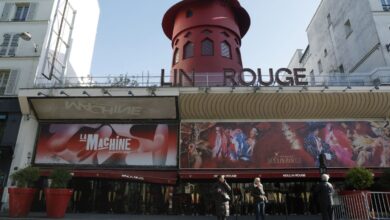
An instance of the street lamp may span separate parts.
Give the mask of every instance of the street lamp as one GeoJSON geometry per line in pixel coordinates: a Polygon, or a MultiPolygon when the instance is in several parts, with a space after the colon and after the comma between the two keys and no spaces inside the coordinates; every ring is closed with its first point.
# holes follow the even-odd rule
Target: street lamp
{"type": "Polygon", "coordinates": [[[32,38],[32,36],[30,32],[23,32],[19,34],[19,37],[26,41],[30,41],[32,38]]]}
{"type": "MultiPolygon", "coordinates": [[[[21,32],[19,35],[20,38],[26,41],[30,41],[32,38],[32,34],[29,32],[21,32]]],[[[34,52],[37,53],[38,51],[38,45],[34,42],[33,41],[34,48],[34,52]]]]}

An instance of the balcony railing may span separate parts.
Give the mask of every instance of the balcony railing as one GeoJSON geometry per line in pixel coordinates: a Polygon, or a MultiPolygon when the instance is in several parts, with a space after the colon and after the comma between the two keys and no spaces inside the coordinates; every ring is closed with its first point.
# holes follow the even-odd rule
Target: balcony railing
{"type": "MultiPolygon", "coordinates": [[[[224,84],[223,74],[209,73],[211,74],[203,73],[201,74],[195,74],[195,79],[192,84],[187,81],[187,83],[179,84],[179,81],[175,84],[171,82],[170,76],[166,76],[162,79],[160,75],[156,74],[143,75],[128,75],[97,77],[81,77],[79,78],[73,77],[64,78],[62,82],[56,81],[49,81],[45,78],[37,78],[33,88],[60,88],[93,87],[114,87],[123,88],[146,87],[191,87],[194,85],[196,87],[202,87],[245,86],[264,86],[264,83],[268,83],[267,87],[277,87],[282,86],[277,83],[274,76],[274,80],[270,80],[270,75],[261,77],[261,83],[257,75],[254,79],[253,75],[245,74],[243,80],[248,83],[254,80],[252,84],[248,85],[240,84],[236,77],[235,82],[238,84],[234,84],[231,79],[226,79],[226,83],[224,84]]],[[[390,70],[386,69],[385,70],[377,71],[373,73],[358,73],[348,74],[334,73],[326,74],[322,73],[313,77],[307,74],[305,78],[299,78],[298,81],[307,83],[307,87],[342,87],[369,87],[390,86],[390,70]]],[[[282,75],[278,77],[282,82],[296,82],[293,75],[282,75]]],[[[288,86],[296,86],[296,84],[291,84],[288,86]]]]}

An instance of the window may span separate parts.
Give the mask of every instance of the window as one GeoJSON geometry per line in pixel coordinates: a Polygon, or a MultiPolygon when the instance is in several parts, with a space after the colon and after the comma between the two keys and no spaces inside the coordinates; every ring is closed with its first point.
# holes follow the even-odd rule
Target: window
{"type": "Polygon", "coordinates": [[[345,22],[345,23],[344,25],[346,34],[346,38],[348,38],[351,34],[353,30],[352,29],[351,23],[349,19],[345,22]]]}
{"type": "Polygon", "coordinates": [[[322,73],[323,72],[323,68],[321,60],[320,61],[319,59],[318,64],[319,73],[322,73]]]}
{"type": "Polygon", "coordinates": [[[193,16],[193,14],[192,10],[187,10],[186,15],[187,18],[189,18],[193,16]]]}
{"type": "MultiPolygon", "coordinates": [[[[7,115],[3,113],[0,113],[0,140],[3,137],[6,124],[7,115]]],[[[1,161],[1,157],[3,153],[1,149],[0,151],[0,159],[1,161]]],[[[1,179],[0,177],[0,181],[1,183],[1,179]]]]}
{"type": "Polygon", "coordinates": [[[173,61],[173,65],[174,65],[178,63],[180,58],[179,59],[180,53],[179,55],[179,50],[177,47],[174,53],[173,61]]]}
{"type": "Polygon", "coordinates": [[[328,53],[327,49],[324,49],[324,57],[327,57],[328,53]]]}
{"type": "Polygon", "coordinates": [[[223,41],[221,44],[221,56],[224,57],[228,58],[232,58],[231,53],[231,48],[229,44],[227,43],[229,42],[223,41]]]}
{"type": "Polygon", "coordinates": [[[5,3],[2,12],[1,11],[0,21],[18,21],[16,22],[23,21],[28,21],[33,20],[35,12],[36,6],[37,8],[38,3],[31,3],[25,2],[13,3],[12,4],[10,0],[8,3],[5,3]]]}
{"type": "Polygon", "coordinates": [[[206,39],[202,41],[201,46],[201,55],[204,56],[213,56],[214,54],[214,46],[213,41],[209,39],[206,39]]]}
{"type": "Polygon", "coordinates": [[[5,92],[7,85],[10,74],[10,71],[8,70],[0,70],[0,95],[4,95],[5,93],[5,92]]]}
{"type": "Polygon", "coordinates": [[[1,46],[0,51],[0,56],[5,56],[7,55],[7,51],[10,43],[11,37],[11,35],[9,34],[4,34],[3,37],[3,41],[1,45],[0,46],[1,46]]]}
{"type": "Polygon", "coordinates": [[[25,3],[21,4],[16,4],[16,10],[15,15],[13,21],[26,21],[26,20],[29,10],[30,5],[28,3],[25,3]]]}
{"type": "Polygon", "coordinates": [[[19,34],[17,34],[13,35],[13,36],[10,47],[8,52],[8,56],[15,56],[15,53],[18,46],[19,38],[19,34]]]}
{"type": "Polygon", "coordinates": [[[383,9],[383,10],[388,11],[390,11],[390,0],[381,0],[382,5],[383,9]]]}
{"type": "Polygon", "coordinates": [[[194,55],[194,44],[191,42],[189,42],[185,44],[184,49],[184,55],[183,59],[187,59],[193,57],[194,55]]]}
{"type": "Polygon", "coordinates": [[[0,46],[0,56],[15,56],[15,53],[18,46],[19,40],[19,34],[14,34],[12,37],[12,35],[8,33],[3,35],[3,41],[0,46]]]}

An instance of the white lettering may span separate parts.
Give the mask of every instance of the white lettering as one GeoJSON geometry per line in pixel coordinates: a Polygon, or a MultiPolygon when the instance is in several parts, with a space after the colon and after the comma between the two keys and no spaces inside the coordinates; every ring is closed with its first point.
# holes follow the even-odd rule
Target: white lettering
{"type": "Polygon", "coordinates": [[[86,149],[87,151],[98,150],[98,148],[99,136],[96,134],[92,135],[88,135],[87,140],[86,149]]]}
{"type": "Polygon", "coordinates": [[[95,151],[107,149],[110,151],[131,151],[130,144],[131,139],[127,138],[121,138],[118,136],[115,138],[99,138],[99,134],[91,134],[85,135],[87,134],[81,134],[80,137],[80,142],[87,142],[86,145],[86,150],[89,151],[95,151]]]}
{"type": "Polygon", "coordinates": [[[100,114],[106,114],[110,115],[117,114],[122,114],[137,115],[137,116],[141,115],[143,108],[139,106],[127,106],[116,105],[112,106],[106,105],[102,105],[77,101],[65,101],[65,110],[73,110],[84,111],[89,113],[100,114]]]}

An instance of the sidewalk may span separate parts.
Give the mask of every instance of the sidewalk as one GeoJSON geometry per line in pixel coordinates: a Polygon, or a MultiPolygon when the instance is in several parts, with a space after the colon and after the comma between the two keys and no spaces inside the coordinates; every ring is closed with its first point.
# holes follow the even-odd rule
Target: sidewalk
{"type": "MultiPolygon", "coordinates": [[[[137,220],[179,220],[183,219],[188,220],[214,220],[217,218],[214,216],[166,216],[162,215],[158,216],[148,215],[144,216],[138,215],[130,215],[122,214],[124,215],[116,214],[94,214],[96,213],[88,214],[74,214],[70,213],[66,214],[64,220],[112,220],[128,220],[132,219],[137,220]]],[[[267,220],[321,220],[320,216],[266,216],[267,220]]],[[[30,213],[28,217],[24,218],[10,218],[4,215],[6,213],[0,213],[0,219],[5,220],[13,220],[17,219],[26,220],[50,220],[46,217],[46,213],[30,213]]],[[[232,216],[227,219],[230,220],[252,220],[256,218],[253,216],[232,216]]]]}

